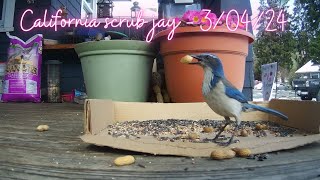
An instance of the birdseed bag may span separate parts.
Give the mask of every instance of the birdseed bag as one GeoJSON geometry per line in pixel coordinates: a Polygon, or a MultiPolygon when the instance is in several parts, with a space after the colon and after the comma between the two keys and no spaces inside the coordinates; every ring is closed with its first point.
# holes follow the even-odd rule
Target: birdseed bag
{"type": "Polygon", "coordinates": [[[41,96],[40,92],[41,84],[41,75],[42,53],[42,40],[43,38],[41,34],[38,34],[32,37],[27,41],[25,42],[19,38],[11,35],[7,33],[10,40],[10,45],[8,49],[8,58],[6,70],[3,83],[3,91],[2,100],[5,102],[41,102],[41,96]]]}

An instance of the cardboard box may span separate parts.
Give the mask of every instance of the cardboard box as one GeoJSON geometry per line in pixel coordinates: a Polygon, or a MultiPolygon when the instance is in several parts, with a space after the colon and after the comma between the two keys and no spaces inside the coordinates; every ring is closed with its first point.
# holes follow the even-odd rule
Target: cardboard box
{"type": "Polygon", "coordinates": [[[107,146],[115,148],[153,154],[166,155],[172,155],[198,157],[208,157],[213,149],[217,149],[235,147],[243,147],[250,148],[254,154],[259,153],[263,153],[293,148],[315,142],[320,140],[320,103],[311,101],[274,100],[269,102],[255,103],[259,105],[277,110],[285,114],[290,118],[287,122],[268,114],[257,111],[242,113],[242,121],[274,121],[282,125],[299,129],[304,131],[309,134],[299,134],[292,137],[278,137],[270,136],[259,138],[253,136],[247,137],[237,137],[240,141],[240,143],[233,144],[228,147],[223,147],[213,143],[197,143],[177,141],[175,142],[159,141],[153,138],[128,139],[124,138],[116,138],[109,135],[106,129],[108,125],[118,122],[137,120],[141,121],[148,120],[178,119],[197,120],[205,119],[220,120],[224,120],[224,118],[216,114],[210,109],[206,103],[170,103],[166,104],[160,103],[143,103],[121,102],[116,102],[109,100],[97,100],[89,99],[84,104],[85,108],[84,129],[86,134],[80,137],[84,142],[101,146],[107,146]]]}

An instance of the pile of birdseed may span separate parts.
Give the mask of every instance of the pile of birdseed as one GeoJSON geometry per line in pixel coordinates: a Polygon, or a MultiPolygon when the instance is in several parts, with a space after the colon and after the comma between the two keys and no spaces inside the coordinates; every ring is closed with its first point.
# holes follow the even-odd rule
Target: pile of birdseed
{"type": "MultiPolygon", "coordinates": [[[[224,125],[226,121],[212,120],[198,120],[200,121],[184,120],[171,119],[167,120],[159,120],[137,121],[128,121],[114,124],[107,127],[108,134],[114,137],[118,137],[131,138],[138,139],[142,137],[151,137],[155,138],[160,141],[169,141],[174,142],[176,141],[206,143],[213,142],[213,139],[215,136],[224,125]]],[[[269,121],[264,122],[244,121],[240,124],[239,129],[235,134],[238,136],[254,136],[259,138],[271,135],[277,137],[291,137],[295,133],[299,133],[296,129],[285,127],[269,121]]],[[[235,123],[232,123],[225,128],[224,132],[220,136],[219,140],[225,140],[229,139],[232,133],[234,133],[234,127],[235,123]]]]}

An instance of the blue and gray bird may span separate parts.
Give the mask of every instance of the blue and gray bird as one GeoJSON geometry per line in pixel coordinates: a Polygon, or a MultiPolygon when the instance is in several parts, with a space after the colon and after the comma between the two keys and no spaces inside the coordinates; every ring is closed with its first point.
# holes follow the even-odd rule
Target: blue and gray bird
{"type": "MultiPolygon", "coordinates": [[[[224,117],[227,123],[221,129],[218,133],[213,140],[217,142],[219,137],[227,125],[228,125],[232,122],[230,119],[231,117],[235,118],[236,125],[234,132],[237,131],[239,126],[241,122],[240,116],[242,111],[252,110],[256,110],[271,114],[279,117],[285,120],[289,119],[287,116],[277,111],[267,108],[252,104],[249,104],[247,100],[243,94],[227,80],[224,74],[223,66],[220,59],[216,55],[208,53],[203,53],[205,54],[189,55],[198,61],[189,63],[199,65],[204,69],[204,78],[202,86],[202,93],[206,102],[211,109],[216,113],[224,117]]],[[[229,145],[233,143],[234,133],[231,137],[228,142],[220,143],[222,145],[229,145]]]]}

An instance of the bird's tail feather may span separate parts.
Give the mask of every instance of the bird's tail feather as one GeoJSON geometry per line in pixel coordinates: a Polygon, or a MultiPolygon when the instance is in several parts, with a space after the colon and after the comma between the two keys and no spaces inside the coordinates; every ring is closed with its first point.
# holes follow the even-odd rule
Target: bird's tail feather
{"type": "Polygon", "coordinates": [[[267,108],[252,104],[246,103],[244,103],[243,106],[248,109],[253,109],[267,113],[277,116],[285,120],[288,120],[288,117],[285,115],[275,110],[267,108]]]}

